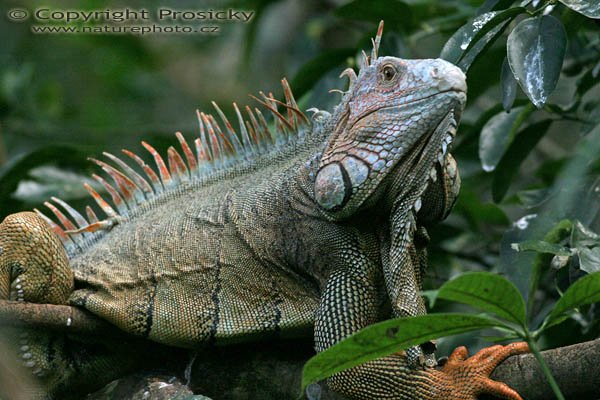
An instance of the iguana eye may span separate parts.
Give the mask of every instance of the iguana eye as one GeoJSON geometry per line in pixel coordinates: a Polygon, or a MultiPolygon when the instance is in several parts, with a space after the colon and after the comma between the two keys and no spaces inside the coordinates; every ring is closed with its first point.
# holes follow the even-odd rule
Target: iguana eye
{"type": "Polygon", "coordinates": [[[383,67],[381,73],[382,80],[385,82],[391,82],[396,77],[397,71],[395,67],[389,64],[383,67]]]}

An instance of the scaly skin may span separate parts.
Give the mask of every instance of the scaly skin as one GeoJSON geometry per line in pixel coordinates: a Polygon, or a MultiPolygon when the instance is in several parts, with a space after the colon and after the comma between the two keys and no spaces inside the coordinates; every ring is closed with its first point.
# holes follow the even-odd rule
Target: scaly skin
{"type": "MultiPolygon", "coordinates": [[[[419,292],[426,263],[427,226],[445,217],[455,201],[460,183],[454,159],[446,152],[466,100],[465,76],[459,69],[442,60],[404,60],[392,57],[377,57],[375,48],[371,64],[363,65],[358,76],[346,71],[352,83],[332,116],[322,113],[309,132],[273,152],[197,181],[181,184],[178,189],[146,201],[126,216],[108,218],[113,229],[98,240],[80,244],[82,251],[71,253],[68,261],[45,221],[31,213],[8,217],[0,226],[0,295],[5,298],[61,303],[65,297],[47,299],[36,294],[40,286],[59,293],[69,293],[68,304],[81,306],[130,333],[172,346],[195,348],[205,343],[245,341],[271,334],[298,336],[314,325],[316,351],[322,351],[365,326],[391,316],[421,315],[427,311],[419,292]],[[39,238],[23,232],[34,232],[39,238]]],[[[351,398],[422,399],[474,399],[482,392],[516,400],[521,398],[514,391],[486,377],[505,357],[527,351],[524,344],[487,348],[466,362],[466,348],[457,349],[443,368],[436,370],[434,357],[420,348],[409,349],[406,354],[391,355],[335,375],[328,383],[351,398]]],[[[36,375],[44,376],[48,392],[65,383],[74,365],[64,362],[65,372],[43,359],[49,348],[31,341],[26,344],[36,375]]],[[[96,363],[80,363],[77,368],[100,369],[96,363]]],[[[201,116],[211,131],[210,117],[201,116]]]]}

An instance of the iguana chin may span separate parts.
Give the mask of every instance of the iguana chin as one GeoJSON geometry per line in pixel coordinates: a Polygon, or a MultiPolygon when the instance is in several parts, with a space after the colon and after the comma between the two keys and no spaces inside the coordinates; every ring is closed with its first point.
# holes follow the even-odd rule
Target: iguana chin
{"type": "MultiPolygon", "coordinates": [[[[233,104],[240,125],[237,132],[215,104],[221,123],[209,114],[199,113],[200,137],[195,140],[196,156],[178,132],[183,155],[169,147],[168,166],[150,145],[143,143],[156,161],[156,171],[130,151],[123,151],[140,167],[137,171],[116,156],[104,153],[110,163],[94,160],[115,183],[94,175],[111,197],[112,205],[91,187],[86,186],[106,217],[100,220],[89,206],[86,218],[59,199],[46,203],[62,226],[39,212],[12,214],[0,226],[0,298],[34,302],[79,305],[130,333],[173,346],[193,348],[209,343],[246,341],[265,335],[295,336],[314,326],[315,349],[320,352],[362,328],[383,318],[424,314],[426,310],[419,292],[426,263],[427,226],[447,216],[461,186],[455,161],[448,152],[466,100],[466,78],[458,68],[440,59],[408,60],[377,55],[382,28],[381,24],[370,59],[365,56],[358,75],[351,69],[344,71],[351,84],[332,115],[319,110],[311,121],[299,110],[287,82],[283,80],[285,103],[263,94],[259,100],[274,116],[275,128],[269,128],[260,110],[246,107],[247,117],[233,104]]],[[[438,367],[429,351],[417,348],[377,359],[333,376],[327,383],[338,391],[356,399],[474,399],[483,392],[509,399],[520,399],[518,394],[503,384],[490,380],[487,375],[506,357],[526,351],[524,343],[486,348],[468,360],[465,347],[457,348],[443,367],[438,367]]],[[[73,375],[64,369],[84,369],[70,354],[47,356],[58,349],[39,334],[21,336],[21,356],[26,366],[46,384],[48,392],[73,375]]]]}

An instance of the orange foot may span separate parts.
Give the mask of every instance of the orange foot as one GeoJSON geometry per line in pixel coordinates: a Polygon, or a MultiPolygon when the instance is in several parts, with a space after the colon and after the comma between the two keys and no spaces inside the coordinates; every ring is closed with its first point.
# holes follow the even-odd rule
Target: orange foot
{"type": "Polygon", "coordinates": [[[528,344],[522,341],[504,346],[498,345],[485,348],[469,358],[467,349],[463,346],[456,348],[441,369],[433,373],[437,378],[446,381],[446,389],[436,397],[437,399],[476,400],[478,395],[486,394],[495,396],[502,399],[517,400],[523,400],[519,394],[504,383],[492,380],[489,376],[496,367],[508,357],[529,352],[528,344]]]}

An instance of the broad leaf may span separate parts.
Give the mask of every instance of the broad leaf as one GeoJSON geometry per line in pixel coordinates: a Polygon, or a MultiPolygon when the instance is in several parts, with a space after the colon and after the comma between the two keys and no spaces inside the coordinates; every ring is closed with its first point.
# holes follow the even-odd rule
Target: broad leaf
{"type": "Polygon", "coordinates": [[[475,41],[473,47],[466,51],[464,55],[461,59],[457,65],[462,70],[466,73],[470,70],[471,66],[482,52],[490,46],[502,33],[504,29],[508,24],[508,20],[499,24],[486,33],[484,37],[480,40],[475,41]]]}
{"type": "Polygon", "coordinates": [[[596,0],[558,0],[562,3],[573,10],[582,14],[588,17],[597,19],[600,18],[600,1],[596,0]]]}
{"type": "Polygon", "coordinates": [[[494,201],[498,203],[503,199],[522,163],[539,141],[547,132],[553,120],[544,120],[531,125],[519,132],[502,157],[495,170],[492,185],[492,193],[494,201]]]}
{"type": "Polygon", "coordinates": [[[531,114],[533,108],[529,106],[513,108],[510,112],[501,112],[492,117],[481,130],[479,145],[479,156],[484,170],[489,172],[494,170],[514,137],[518,129],[526,118],[531,114]]]}
{"type": "Polygon", "coordinates": [[[523,90],[536,107],[541,108],[546,102],[548,97],[556,86],[562,67],[566,45],[566,33],[562,24],[557,18],[547,16],[534,17],[523,20],[510,33],[507,44],[507,54],[510,67],[516,79],[523,90]]]}
{"type": "Polygon", "coordinates": [[[580,221],[576,221],[573,227],[571,238],[571,246],[576,247],[590,246],[592,247],[600,245],[600,235],[592,231],[583,225],[580,221]]]}
{"type": "Polygon", "coordinates": [[[447,282],[439,289],[438,298],[442,298],[467,304],[482,310],[496,314],[501,317],[523,326],[525,325],[525,303],[520,293],[514,284],[503,277],[494,273],[484,272],[471,272],[459,276],[447,282]]]}
{"type": "Polygon", "coordinates": [[[592,248],[585,248],[579,249],[579,259],[580,269],[588,273],[591,273],[600,271],[600,247],[594,247],[592,248]]]}
{"type": "MultiPolygon", "coordinates": [[[[542,275],[542,271],[550,265],[553,256],[551,252],[538,252],[533,260],[531,264],[531,273],[529,279],[528,298],[528,309],[529,311],[533,310],[535,294],[538,289],[539,283],[542,275]]],[[[555,224],[544,236],[542,241],[549,244],[557,244],[569,237],[573,228],[573,224],[569,219],[564,219],[555,224]]],[[[559,254],[554,255],[565,256],[559,254]]]]}
{"type": "Polygon", "coordinates": [[[537,207],[544,203],[550,199],[554,193],[550,188],[545,188],[541,189],[535,189],[523,190],[516,193],[519,202],[524,209],[529,209],[537,207]]]}
{"type": "Polygon", "coordinates": [[[55,167],[51,165],[47,165],[34,168],[29,171],[29,178],[22,179],[13,195],[14,198],[19,200],[28,205],[33,205],[40,204],[54,196],[60,197],[63,200],[68,201],[76,199],[89,198],[89,192],[84,188],[83,183],[87,183],[100,193],[106,191],[101,185],[90,177],[86,175],[55,167]]]}
{"type": "Polygon", "coordinates": [[[425,291],[421,291],[420,293],[428,302],[428,307],[431,308],[434,306],[438,291],[436,290],[427,290],[425,291]]]}
{"type": "Polygon", "coordinates": [[[509,219],[501,208],[491,202],[482,202],[481,198],[476,192],[471,190],[468,187],[462,190],[454,209],[458,213],[464,216],[468,221],[472,227],[473,230],[478,231],[482,229],[482,226],[499,225],[507,226],[511,223],[509,219]]]}
{"type": "Polygon", "coordinates": [[[579,258],[580,269],[589,273],[600,271],[600,236],[583,225],[580,221],[576,221],[573,228],[570,242],[572,247],[576,247],[578,252],[579,258]]]}
{"type": "Polygon", "coordinates": [[[517,91],[517,82],[514,77],[511,70],[506,57],[505,57],[502,64],[501,73],[502,104],[505,111],[509,112],[513,105],[516,97],[517,91]]]}
{"type": "Polygon", "coordinates": [[[595,272],[581,278],[571,285],[555,305],[547,320],[547,327],[559,322],[562,320],[562,315],[571,310],[580,306],[597,302],[600,302],[600,272],[595,272]]]}
{"type": "Polygon", "coordinates": [[[304,367],[302,382],[302,390],[310,383],[322,380],[334,374],[361,364],[440,337],[503,325],[501,322],[487,317],[464,314],[433,314],[385,321],[367,327],[343,340],[308,360],[304,367]]]}
{"type": "Polygon", "coordinates": [[[517,251],[534,251],[540,253],[544,253],[557,255],[564,256],[570,256],[574,254],[570,249],[560,245],[554,243],[550,243],[542,240],[529,240],[518,243],[513,243],[511,247],[517,251]]]}
{"type": "Polygon", "coordinates": [[[446,43],[440,55],[441,58],[460,66],[465,72],[469,68],[475,58],[485,47],[506,25],[509,21],[517,15],[523,12],[523,8],[518,7],[502,11],[495,11],[489,12],[479,15],[464,25],[457,31],[452,36],[446,43]]]}
{"type": "Polygon", "coordinates": [[[6,215],[13,212],[21,211],[24,205],[21,201],[17,201],[14,194],[21,182],[31,178],[30,173],[33,170],[42,166],[50,164],[60,167],[66,167],[78,170],[83,170],[91,165],[80,147],[72,146],[59,146],[47,145],[45,146],[14,158],[7,164],[0,168],[0,199],[3,199],[3,203],[0,208],[0,221],[6,215]]]}

